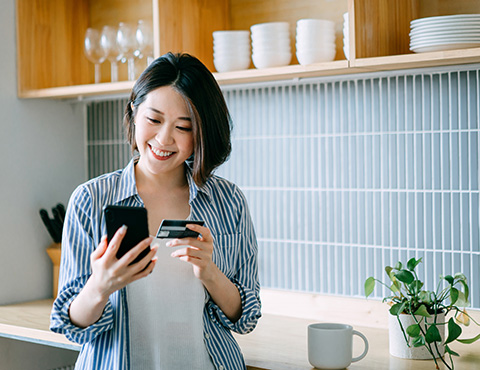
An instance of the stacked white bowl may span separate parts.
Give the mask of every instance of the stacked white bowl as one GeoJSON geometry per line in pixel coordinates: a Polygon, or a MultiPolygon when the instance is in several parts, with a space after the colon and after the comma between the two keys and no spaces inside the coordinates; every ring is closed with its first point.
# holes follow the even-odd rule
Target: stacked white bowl
{"type": "Polygon", "coordinates": [[[315,63],[332,61],[335,57],[336,52],[335,39],[335,24],[332,20],[316,19],[302,19],[297,21],[296,34],[296,55],[298,60],[301,65],[305,65],[315,63]]]}
{"type": "Polygon", "coordinates": [[[348,12],[347,12],[343,14],[344,21],[343,26],[343,48],[344,54],[347,60],[349,60],[349,21],[348,12]]]}
{"type": "Polygon", "coordinates": [[[248,69],[250,65],[251,58],[250,39],[250,32],[246,30],[234,30],[230,31],[217,31],[213,32],[214,66],[218,72],[225,72],[248,69]]]}
{"type": "Polygon", "coordinates": [[[266,23],[258,24],[251,26],[252,52],[252,60],[255,67],[260,69],[265,68],[284,66],[289,64],[292,56],[291,52],[289,22],[268,22],[266,23]]]}

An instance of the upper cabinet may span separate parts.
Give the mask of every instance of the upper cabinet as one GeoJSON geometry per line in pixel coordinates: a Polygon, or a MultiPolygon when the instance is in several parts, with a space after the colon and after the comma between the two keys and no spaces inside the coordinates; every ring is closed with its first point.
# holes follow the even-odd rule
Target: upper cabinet
{"type": "MultiPolygon", "coordinates": [[[[152,24],[154,58],[169,51],[178,52],[187,52],[196,56],[214,73],[212,32],[218,30],[247,30],[254,24],[275,21],[287,21],[290,25],[292,61],[290,66],[262,69],[255,69],[252,64],[248,70],[214,74],[220,84],[231,84],[373,71],[480,62],[480,48],[439,51],[414,54],[409,49],[410,20],[431,16],[472,13],[480,13],[480,1],[475,0],[298,0],[58,0],[17,0],[17,64],[18,96],[24,98],[64,98],[97,95],[110,95],[129,92],[135,82],[127,80],[127,65],[119,63],[119,82],[110,82],[110,64],[107,60],[100,65],[100,83],[94,84],[94,66],[85,56],[83,51],[85,31],[90,27],[100,30],[106,25],[117,27],[120,22],[135,24],[141,19],[152,24]],[[296,21],[303,18],[315,18],[328,19],[335,21],[336,43],[336,56],[334,61],[303,66],[299,65],[295,57],[295,35],[296,21]],[[343,50],[343,15],[349,12],[349,41],[350,61],[345,58],[343,50]]],[[[146,67],[145,58],[136,61],[136,76],[146,67]]]]}

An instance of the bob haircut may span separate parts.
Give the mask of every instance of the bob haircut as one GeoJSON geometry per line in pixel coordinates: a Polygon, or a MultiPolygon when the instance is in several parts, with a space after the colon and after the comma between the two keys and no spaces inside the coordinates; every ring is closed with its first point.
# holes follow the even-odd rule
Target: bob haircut
{"type": "Polygon", "coordinates": [[[135,134],[135,117],[139,105],[145,101],[147,94],[156,89],[165,86],[170,86],[182,96],[187,105],[192,122],[193,144],[194,148],[193,155],[186,161],[192,169],[193,178],[196,184],[200,186],[204,184],[215,169],[227,160],[231,151],[231,118],[223,95],[212,73],[196,58],[188,54],[179,54],[168,53],[154,60],[144,71],[134,85],[128,102],[125,109],[123,123],[125,127],[127,139],[134,153],[137,148],[135,134]]]}

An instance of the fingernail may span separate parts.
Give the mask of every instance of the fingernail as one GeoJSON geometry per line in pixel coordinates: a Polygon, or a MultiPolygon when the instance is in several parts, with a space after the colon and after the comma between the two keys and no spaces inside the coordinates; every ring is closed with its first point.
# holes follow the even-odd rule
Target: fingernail
{"type": "Polygon", "coordinates": [[[122,233],[126,233],[128,227],[126,226],[128,225],[122,225],[121,230],[122,233]]]}
{"type": "Polygon", "coordinates": [[[172,245],[172,242],[170,241],[166,243],[166,246],[169,247],[172,245]]]}

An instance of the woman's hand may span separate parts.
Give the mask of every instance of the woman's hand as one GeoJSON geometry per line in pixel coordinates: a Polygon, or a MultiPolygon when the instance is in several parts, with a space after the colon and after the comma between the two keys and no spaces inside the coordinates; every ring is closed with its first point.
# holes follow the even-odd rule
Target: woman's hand
{"type": "Polygon", "coordinates": [[[173,252],[170,256],[178,258],[193,265],[193,269],[195,276],[205,284],[214,278],[215,274],[219,272],[212,260],[213,250],[213,238],[209,229],[195,224],[187,224],[186,227],[201,234],[198,238],[191,238],[173,239],[167,243],[167,247],[184,246],[184,248],[180,248],[173,252]]]}
{"type": "Polygon", "coordinates": [[[155,266],[157,258],[155,256],[158,247],[152,246],[150,251],[145,257],[135,264],[130,265],[144,249],[148,247],[152,241],[151,237],[147,238],[138,244],[123,256],[119,259],[115,256],[126,233],[126,228],[122,227],[115,234],[109,243],[107,243],[107,237],[103,237],[97,248],[91,255],[92,274],[81,291],[71,304],[69,310],[70,319],[74,325],[83,328],[90,326],[100,319],[110,295],[130,283],[147,276],[152,272],[155,266]]]}
{"type": "Polygon", "coordinates": [[[170,255],[192,264],[195,276],[201,281],[209,293],[211,298],[232,322],[236,322],[242,314],[242,310],[240,294],[237,288],[218,268],[212,260],[213,250],[213,238],[209,229],[195,224],[187,224],[188,228],[201,234],[197,239],[193,238],[174,239],[166,244],[170,247],[184,245],[184,248],[179,248],[170,255]]]}
{"type": "Polygon", "coordinates": [[[153,239],[152,237],[147,238],[138,244],[118,260],[116,256],[121,243],[126,233],[126,227],[121,227],[115,234],[108,245],[106,237],[103,237],[99,246],[91,255],[92,274],[90,278],[95,284],[99,293],[103,296],[108,298],[112,293],[141,278],[148,276],[152,271],[155,266],[156,258],[154,258],[158,247],[153,245],[150,252],[141,260],[135,264],[131,264],[151,243],[153,239]]]}

